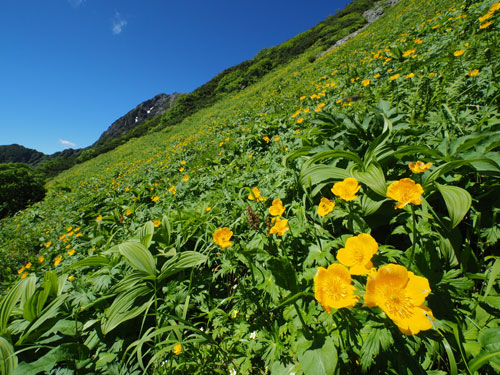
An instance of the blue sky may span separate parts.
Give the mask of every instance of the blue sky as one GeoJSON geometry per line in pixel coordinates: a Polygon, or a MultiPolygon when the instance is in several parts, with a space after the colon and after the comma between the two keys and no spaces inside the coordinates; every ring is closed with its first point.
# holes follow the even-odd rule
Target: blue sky
{"type": "Polygon", "coordinates": [[[165,1],[157,0],[2,0],[0,7],[0,145],[16,143],[50,154],[71,146],[79,148],[92,144],[113,122],[143,101],[151,98],[159,93],[190,92],[227,68],[254,57],[260,49],[277,45],[310,28],[346,6],[348,0],[310,0],[306,2],[293,0],[255,0],[251,1],[201,0],[165,1]]]}

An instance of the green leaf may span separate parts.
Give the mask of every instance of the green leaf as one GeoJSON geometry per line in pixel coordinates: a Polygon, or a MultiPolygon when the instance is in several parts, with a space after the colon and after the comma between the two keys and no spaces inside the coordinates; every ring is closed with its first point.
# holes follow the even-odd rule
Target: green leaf
{"type": "Polygon", "coordinates": [[[464,189],[455,186],[443,185],[436,183],[437,187],[444,199],[450,217],[451,223],[451,229],[455,228],[462,220],[470,208],[472,202],[472,198],[470,194],[464,189]]]}
{"type": "Polygon", "coordinates": [[[109,259],[103,256],[94,255],[96,256],[90,256],[76,262],[65,268],[63,272],[66,272],[72,269],[87,267],[100,266],[105,266],[109,265],[109,259]]]}
{"type": "Polygon", "coordinates": [[[148,221],[138,232],[138,236],[141,243],[143,244],[145,248],[149,248],[154,232],[154,224],[152,221],[148,221]]]}
{"type": "Polygon", "coordinates": [[[365,166],[370,165],[377,157],[383,148],[384,144],[386,143],[392,132],[392,127],[393,129],[392,123],[386,116],[382,114],[384,121],[384,125],[382,133],[375,139],[371,142],[364,156],[364,160],[365,166]]]}
{"type": "Polygon", "coordinates": [[[156,272],[155,260],[152,255],[149,251],[142,243],[133,241],[128,241],[118,245],[120,253],[125,257],[128,262],[133,268],[137,270],[149,274],[147,275],[155,276],[156,272]]]}
{"type": "Polygon", "coordinates": [[[144,285],[135,286],[134,289],[122,293],[116,297],[111,306],[107,309],[105,314],[106,318],[101,323],[101,327],[103,334],[107,334],[122,323],[136,317],[148,309],[154,301],[153,297],[139,306],[134,306],[135,300],[140,297],[146,296],[151,293],[151,289],[147,285],[143,284],[144,285]]]}
{"type": "Polygon", "coordinates": [[[488,351],[484,351],[480,353],[471,360],[468,364],[468,366],[471,372],[474,372],[478,370],[483,366],[491,361],[498,359],[500,359],[500,350],[496,351],[492,352],[488,351]]]}
{"type": "Polygon", "coordinates": [[[321,151],[310,157],[304,164],[304,168],[308,169],[307,168],[313,164],[324,159],[332,159],[341,158],[351,160],[360,166],[363,166],[363,162],[361,158],[355,153],[348,151],[340,150],[336,149],[336,150],[321,151]]]}
{"type": "Polygon", "coordinates": [[[65,343],[52,349],[40,358],[33,362],[29,363],[21,362],[12,375],[24,375],[28,374],[33,375],[41,373],[47,373],[53,369],[57,364],[59,362],[66,361],[70,362],[74,361],[80,357],[88,357],[90,354],[88,349],[83,344],[73,343],[65,343]]]}
{"type": "Polygon", "coordinates": [[[301,171],[300,181],[303,186],[313,186],[325,181],[343,180],[344,179],[350,177],[350,175],[345,169],[331,166],[321,165],[317,165],[305,168],[301,171]]]}
{"type": "Polygon", "coordinates": [[[294,268],[290,262],[287,258],[281,258],[273,257],[268,260],[268,266],[274,277],[277,285],[293,293],[297,293],[297,276],[294,268]]]}
{"type": "Polygon", "coordinates": [[[358,180],[362,183],[366,185],[376,193],[381,196],[385,198],[386,196],[386,182],[384,174],[381,168],[375,163],[371,163],[365,171],[361,171],[356,168],[352,168],[351,172],[352,176],[358,180]]]}
{"type": "Polygon", "coordinates": [[[489,328],[485,328],[480,331],[478,335],[478,341],[484,349],[481,353],[469,362],[469,367],[472,372],[477,370],[484,365],[488,363],[493,366],[500,366],[500,327],[493,327],[489,328]]]}
{"type": "Polygon", "coordinates": [[[364,327],[370,332],[366,338],[363,343],[361,350],[361,356],[360,361],[362,368],[363,372],[366,372],[369,367],[374,363],[375,358],[379,353],[381,349],[385,350],[394,342],[391,334],[389,330],[385,328],[381,327],[381,328],[370,326],[372,327],[364,327]]]}
{"type": "Polygon", "coordinates": [[[21,298],[24,292],[27,285],[33,278],[30,276],[16,283],[8,293],[1,299],[0,304],[0,334],[6,333],[7,328],[9,319],[14,309],[21,298]]]}
{"type": "Polygon", "coordinates": [[[493,265],[489,270],[488,275],[488,283],[482,298],[484,302],[485,299],[488,295],[491,289],[496,282],[498,276],[500,272],[500,259],[496,259],[493,265]]]}
{"type": "Polygon", "coordinates": [[[165,263],[162,268],[159,278],[160,281],[181,271],[185,269],[194,267],[199,265],[203,263],[207,260],[206,256],[198,252],[192,251],[184,251],[186,252],[179,253],[165,263]]]}
{"type": "Polygon", "coordinates": [[[10,342],[4,337],[0,335],[0,375],[11,375],[17,365],[17,357],[14,353],[14,348],[10,342]]]}
{"type": "Polygon", "coordinates": [[[161,228],[162,232],[161,233],[164,240],[167,245],[169,245],[171,241],[171,236],[172,230],[170,222],[167,216],[165,215],[163,215],[161,228]]]}
{"type": "Polygon", "coordinates": [[[361,207],[363,215],[367,216],[373,214],[379,209],[382,204],[388,200],[389,199],[385,199],[377,201],[376,201],[370,198],[369,198],[367,194],[363,194],[361,197],[361,207]]]}
{"type": "Polygon", "coordinates": [[[338,359],[337,354],[337,350],[331,338],[327,338],[322,347],[314,349],[308,349],[299,357],[299,361],[304,371],[304,375],[330,375],[335,373],[338,359]]]}

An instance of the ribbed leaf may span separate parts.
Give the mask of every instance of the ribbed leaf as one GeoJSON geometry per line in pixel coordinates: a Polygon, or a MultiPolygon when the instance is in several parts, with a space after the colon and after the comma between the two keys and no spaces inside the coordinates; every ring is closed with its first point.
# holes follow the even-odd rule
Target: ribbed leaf
{"type": "Polygon", "coordinates": [[[28,284],[31,278],[31,276],[22,280],[15,284],[9,292],[1,299],[0,304],[0,335],[6,332],[8,324],[8,321],[12,312],[16,306],[24,292],[25,288],[28,284]]]}
{"type": "Polygon", "coordinates": [[[105,335],[122,323],[136,317],[148,309],[154,300],[151,298],[146,302],[138,306],[134,306],[135,300],[139,297],[146,296],[151,293],[151,289],[145,285],[140,285],[131,290],[130,290],[118,295],[106,312],[106,319],[102,320],[101,327],[102,331],[105,335]]]}
{"type": "Polygon", "coordinates": [[[109,259],[103,256],[99,256],[95,255],[97,256],[92,256],[86,257],[86,258],[76,262],[66,268],[65,267],[64,273],[65,272],[71,269],[81,268],[86,267],[101,266],[105,266],[109,264],[109,259]]]}
{"type": "Polygon", "coordinates": [[[470,194],[465,190],[459,187],[439,184],[435,184],[442,195],[447,207],[451,222],[451,229],[455,228],[462,220],[470,208],[472,202],[472,198],[470,194]]]}
{"type": "Polygon", "coordinates": [[[14,348],[10,342],[4,337],[0,336],[0,375],[11,375],[13,371],[17,365],[17,357],[14,353],[14,348]]]}
{"type": "Polygon", "coordinates": [[[365,171],[361,171],[356,168],[352,168],[351,172],[352,176],[362,183],[368,186],[372,190],[376,193],[385,198],[386,196],[386,182],[384,174],[381,168],[375,163],[371,163],[366,169],[365,171]]]}
{"type": "Polygon", "coordinates": [[[478,342],[482,345],[483,351],[479,355],[469,362],[469,367],[472,372],[477,370],[484,365],[488,363],[492,365],[500,366],[500,327],[492,327],[490,328],[485,328],[480,331],[478,337],[478,342]]]}
{"type": "Polygon", "coordinates": [[[152,221],[148,221],[138,232],[138,234],[140,242],[147,248],[149,248],[154,232],[154,225],[152,221]]]}
{"type": "Polygon", "coordinates": [[[317,153],[311,157],[304,163],[304,167],[307,168],[313,164],[325,159],[332,159],[341,158],[351,160],[355,162],[358,166],[363,166],[363,162],[361,158],[356,154],[352,152],[348,151],[340,150],[337,149],[335,150],[322,151],[317,153]]]}
{"type": "Polygon", "coordinates": [[[337,366],[338,357],[336,348],[331,338],[327,338],[322,347],[315,349],[309,349],[304,352],[303,355],[299,356],[299,361],[304,371],[304,375],[329,375],[334,374],[337,366]]]}
{"type": "Polygon", "coordinates": [[[179,272],[185,269],[193,267],[203,263],[207,260],[206,256],[200,253],[193,251],[184,251],[186,252],[179,253],[171,259],[169,259],[163,266],[158,280],[162,280],[179,272]]]}
{"type": "Polygon", "coordinates": [[[336,180],[342,180],[351,176],[345,169],[332,166],[320,165],[316,165],[306,168],[301,171],[300,181],[303,186],[313,186],[317,184],[321,183],[325,181],[336,180]]]}
{"type": "Polygon", "coordinates": [[[154,276],[156,273],[155,260],[152,255],[149,251],[142,243],[138,242],[131,241],[127,241],[119,245],[118,246],[120,252],[126,259],[131,266],[135,269],[146,273],[149,275],[154,276]]]}
{"type": "Polygon", "coordinates": [[[375,139],[371,142],[364,156],[365,167],[373,162],[377,157],[377,156],[383,149],[384,144],[386,143],[392,132],[393,127],[391,121],[384,115],[382,115],[384,119],[384,127],[382,133],[375,139]]]}
{"type": "Polygon", "coordinates": [[[171,237],[172,230],[170,222],[167,216],[165,214],[162,219],[162,223],[161,228],[162,232],[161,233],[164,240],[167,245],[170,245],[171,237]]]}
{"type": "Polygon", "coordinates": [[[494,264],[493,265],[489,270],[488,283],[482,298],[483,302],[488,295],[491,289],[496,282],[497,278],[500,273],[500,259],[496,259],[494,264]]]}
{"type": "Polygon", "coordinates": [[[300,157],[305,156],[309,154],[312,148],[313,147],[307,146],[305,146],[292,152],[287,155],[286,156],[283,161],[283,166],[289,167],[291,162],[296,159],[300,157]]]}

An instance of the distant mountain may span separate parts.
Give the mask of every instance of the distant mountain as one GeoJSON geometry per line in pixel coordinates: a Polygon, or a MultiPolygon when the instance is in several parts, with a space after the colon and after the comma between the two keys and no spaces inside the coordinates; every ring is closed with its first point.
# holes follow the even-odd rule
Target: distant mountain
{"type": "Polygon", "coordinates": [[[0,163],[24,163],[34,165],[41,161],[46,155],[45,154],[34,149],[27,148],[21,145],[15,144],[10,145],[4,145],[0,146],[0,163]]]}
{"type": "Polygon", "coordinates": [[[159,116],[172,107],[172,106],[176,99],[181,94],[175,93],[168,95],[163,93],[155,96],[155,97],[140,104],[135,108],[114,122],[100,137],[92,146],[98,146],[102,145],[111,139],[121,136],[145,122],[159,116]]]}

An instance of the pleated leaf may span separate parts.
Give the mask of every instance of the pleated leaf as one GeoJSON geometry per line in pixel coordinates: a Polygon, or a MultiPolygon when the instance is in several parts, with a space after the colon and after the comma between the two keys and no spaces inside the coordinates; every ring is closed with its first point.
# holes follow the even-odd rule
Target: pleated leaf
{"type": "Polygon", "coordinates": [[[146,273],[151,276],[154,276],[156,273],[155,260],[150,251],[141,243],[132,241],[128,241],[118,245],[121,255],[125,257],[129,264],[135,269],[142,272],[146,273]]]}
{"type": "Polygon", "coordinates": [[[471,195],[464,189],[455,186],[443,185],[435,183],[437,187],[444,199],[449,215],[451,223],[451,229],[455,228],[462,220],[470,208],[472,201],[471,195]]]}
{"type": "Polygon", "coordinates": [[[13,371],[17,365],[17,357],[14,353],[14,348],[10,342],[4,337],[0,335],[0,375],[11,375],[13,371]]]}

